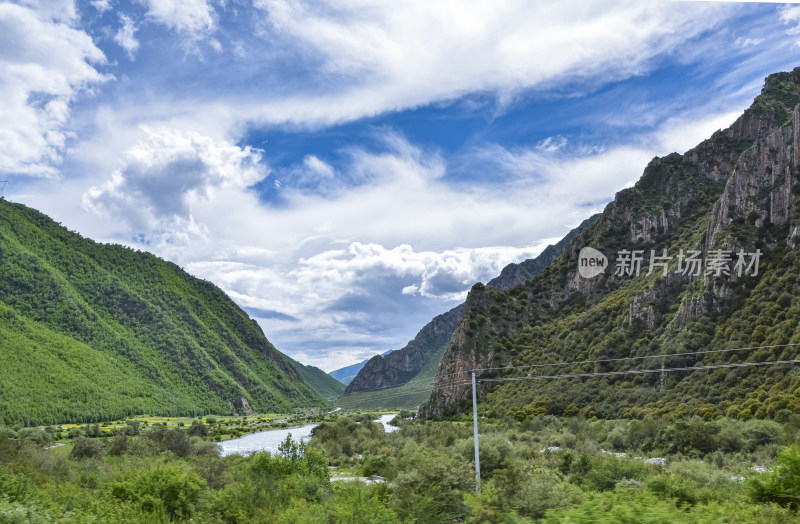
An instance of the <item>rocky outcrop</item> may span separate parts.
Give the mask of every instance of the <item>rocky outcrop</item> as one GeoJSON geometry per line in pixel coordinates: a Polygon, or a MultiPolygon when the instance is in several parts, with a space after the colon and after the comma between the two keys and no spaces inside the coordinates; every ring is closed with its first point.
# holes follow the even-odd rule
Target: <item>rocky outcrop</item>
{"type": "Polygon", "coordinates": [[[469,314],[459,325],[452,337],[450,347],[458,347],[460,351],[448,353],[449,358],[442,360],[437,371],[437,377],[431,397],[434,401],[426,403],[427,409],[425,416],[442,416],[455,406],[464,407],[471,401],[471,373],[472,369],[492,367],[494,363],[495,352],[483,344],[487,333],[491,326],[487,326],[484,320],[492,303],[490,291],[482,284],[478,283],[473,286],[464,305],[469,314]]]}
{"type": "MultiPolygon", "coordinates": [[[[714,206],[706,240],[706,249],[718,244],[730,233],[730,225],[738,220],[742,223],[749,222],[758,227],[768,224],[782,226],[790,223],[795,186],[799,183],[800,167],[800,106],[796,106],[793,111],[791,124],[775,130],[757,142],[741,155],[720,199],[714,206]]],[[[746,247],[737,244],[737,240],[733,239],[727,246],[732,247],[746,247]]]]}

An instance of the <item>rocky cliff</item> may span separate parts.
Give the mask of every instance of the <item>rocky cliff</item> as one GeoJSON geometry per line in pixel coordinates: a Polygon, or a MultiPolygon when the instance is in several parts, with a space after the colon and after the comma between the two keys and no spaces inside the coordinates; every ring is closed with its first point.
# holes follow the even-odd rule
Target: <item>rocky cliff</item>
{"type": "Polygon", "coordinates": [[[472,369],[478,369],[481,403],[488,412],[524,418],[543,413],[612,416],[641,416],[648,413],[685,411],[712,417],[717,414],[775,416],[777,412],[800,412],[800,403],[788,393],[800,385],[795,368],[747,365],[705,372],[650,372],[660,368],[774,361],[787,358],[800,338],[796,275],[800,267],[794,252],[800,227],[800,143],[800,68],[770,76],[752,106],[726,130],[719,131],[690,151],[652,160],[635,186],[620,192],[594,224],[566,246],[560,257],[539,276],[506,293],[477,285],[470,293],[462,319],[441,362],[430,399],[421,409],[421,416],[439,416],[466,410],[470,396],[469,377],[472,369]],[[579,253],[589,245],[609,257],[606,271],[590,279],[580,274],[579,253]],[[582,378],[545,379],[541,376],[582,374],[582,378]],[[636,374],[629,373],[635,365],[648,371],[636,374]],[[678,356],[652,358],[648,355],[674,354],[678,356]],[[582,362],[578,364],[548,365],[557,362],[582,362]],[[615,375],[590,375],[610,371],[615,375]]]}

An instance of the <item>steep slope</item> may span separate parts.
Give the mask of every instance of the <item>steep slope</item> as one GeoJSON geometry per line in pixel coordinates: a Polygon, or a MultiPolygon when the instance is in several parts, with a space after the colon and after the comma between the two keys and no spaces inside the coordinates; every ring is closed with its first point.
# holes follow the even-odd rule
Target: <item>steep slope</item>
{"type": "Polygon", "coordinates": [[[291,362],[306,382],[318,393],[325,399],[332,401],[339,397],[344,391],[345,385],[315,366],[305,365],[290,358],[291,362]]]}
{"type": "MultiPolygon", "coordinates": [[[[404,348],[370,359],[350,383],[343,394],[350,396],[356,393],[362,394],[339,400],[338,405],[342,407],[371,409],[388,405],[395,401],[395,407],[415,407],[427,398],[430,392],[430,384],[440,360],[463,314],[464,303],[445,313],[437,316],[420,331],[404,348]],[[409,386],[399,390],[383,391],[389,388],[396,388],[404,385],[409,386]],[[371,398],[370,391],[377,391],[375,400],[371,398]]],[[[508,289],[529,279],[538,274],[557,258],[563,248],[575,237],[598,218],[599,214],[588,218],[556,244],[547,246],[536,258],[526,260],[518,264],[510,264],[504,268],[499,276],[489,282],[490,286],[500,289],[508,289]]]]}
{"type": "Polygon", "coordinates": [[[72,421],[95,421],[139,414],[185,414],[283,411],[299,405],[325,405],[325,401],[306,383],[291,363],[268,342],[260,328],[215,285],[188,275],[177,266],[150,255],[119,246],[98,244],[67,230],[44,215],[22,205],[0,200],[0,390],[0,424],[47,424],[72,421]]]}
{"type": "Polygon", "coordinates": [[[420,413],[427,417],[463,412],[470,408],[469,372],[475,368],[479,379],[479,406],[489,414],[523,419],[543,413],[609,416],[642,416],[655,413],[772,417],[800,413],[800,368],[795,365],[761,365],[757,363],[797,360],[800,339],[800,259],[796,254],[800,224],[800,70],[771,75],[751,107],[729,129],[721,131],[683,155],[674,154],[652,160],[635,186],[617,194],[600,219],[566,247],[560,258],[537,277],[505,293],[476,284],[467,299],[465,314],[439,366],[432,396],[420,413]],[[608,256],[605,272],[582,276],[579,264],[589,270],[589,259],[602,263],[599,252],[579,260],[582,248],[591,247],[608,256]],[[634,256],[641,256],[641,272],[629,264],[634,256]],[[670,369],[700,367],[700,371],[670,369]]]}

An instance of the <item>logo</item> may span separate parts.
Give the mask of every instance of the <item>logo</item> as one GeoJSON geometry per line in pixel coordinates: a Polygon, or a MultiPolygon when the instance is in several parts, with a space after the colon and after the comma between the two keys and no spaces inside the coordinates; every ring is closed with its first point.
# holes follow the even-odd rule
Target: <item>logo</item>
{"type": "Polygon", "coordinates": [[[608,260],[606,256],[596,249],[587,246],[581,249],[578,258],[578,269],[581,276],[588,279],[593,278],[603,273],[608,265],[608,260]]]}
{"type": "MultiPolygon", "coordinates": [[[[632,250],[622,249],[616,253],[614,276],[625,277],[637,277],[641,274],[650,275],[659,269],[662,276],[666,278],[672,266],[673,273],[692,278],[705,277],[740,277],[747,275],[754,277],[759,274],[759,265],[762,254],[759,248],[754,253],[716,249],[704,253],[698,250],[680,251],[677,257],[669,256],[665,248],[661,255],[657,255],[655,250],[649,250],[649,264],[644,250],[632,250]],[[673,258],[677,258],[677,264],[671,264],[673,258]],[[646,273],[641,273],[646,269],[646,273]]],[[[583,277],[589,279],[603,273],[609,264],[607,257],[599,251],[587,246],[580,251],[578,261],[579,274],[583,277]]]]}

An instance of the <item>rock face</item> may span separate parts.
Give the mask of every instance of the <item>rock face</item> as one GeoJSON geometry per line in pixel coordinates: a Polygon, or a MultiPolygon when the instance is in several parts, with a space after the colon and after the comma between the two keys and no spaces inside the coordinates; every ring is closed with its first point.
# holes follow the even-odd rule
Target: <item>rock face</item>
{"type": "MultiPolygon", "coordinates": [[[[409,381],[432,358],[439,353],[442,346],[449,342],[461,319],[466,304],[461,304],[449,311],[434,318],[430,323],[423,327],[413,340],[405,347],[383,356],[378,355],[369,360],[345,390],[344,395],[356,392],[376,390],[401,385],[409,381]]],[[[564,247],[581,232],[599,218],[599,214],[587,219],[565,236],[561,241],[544,249],[540,255],[533,259],[529,259],[517,264],[510,264],[503,269],[500,275],[487,284],[493,288],[507,290],[520,284],[540,273],[557,258],[564,247]]]]}
{"type": "Polygon", "coordinates": [[[780,406],[800,412],[800,403],[764,405],[763,401],[781,397],[780,376],[754,381],[749,390],[740,383],[717,384],[718,378],[698,378],[699,374],[673,375],[666,389],[660,379],[620,377],[628,389],[625,396],[609,385],[618,379],[606,379],[606,384],[537,380],[522,382],[541,370],[561,373],[624,369],[623,364],[603,359],[638,355],[643,363],[660,366],[666,359],[651,362],[644,357],[702,348],[722,348],[713,356],[681,356],[681,365],[738,360],[743,354],[725,354],[724,349],[770,341],[785,343],[799,336],[800,311],[777,282],[793,283],[794,250],[800,239],[800,69],[770,76],[752,106],[727,129],[719,131],[688,152],[651,160],[637,184],[617,194],[598,220],[565,246],[559,258],[538,276],[505,293],[475,286],[468,297],[463,317],[440,364],[431,397],[419,412],[425,418],[461,412],[470,405],[470,373],[477,369],[480,395],[489,411],[523,418],[541,413],[625,416],[675,409],[687,394],[698,397],[693,412],[738,415],[732,397],[746,403],[757,398],[763,407],[741,408],[768,417],[780,406]],[[588,245],[609,256],[609,269],[595,278],[583,278],[578,271],[578,253],[588,245]],[[532,367],[556,361],[591,361],[596,363],[550,369],[532,367]],[[762,299],[776,300],[773,316],[761,315],[754,321],[746,317],[767,308],[762,299]],[[690,255],[701,261],[698,272],[691,269],[690,255]],[[775,332],[774,322],[785,322],[785,328],[775,332]],[[639,266],[630,263],[633,253],[640,258],[639,266]],[[769,386],[771,393],[755,391],[769,386]]]}

